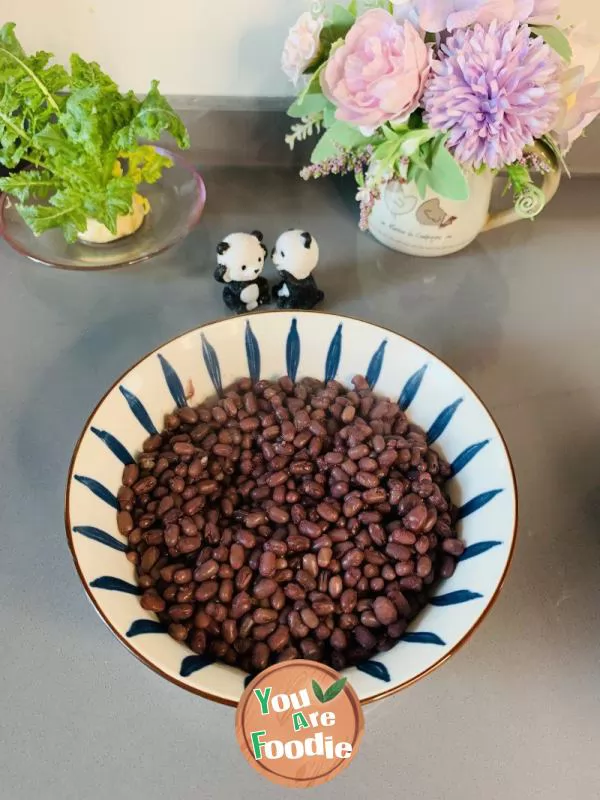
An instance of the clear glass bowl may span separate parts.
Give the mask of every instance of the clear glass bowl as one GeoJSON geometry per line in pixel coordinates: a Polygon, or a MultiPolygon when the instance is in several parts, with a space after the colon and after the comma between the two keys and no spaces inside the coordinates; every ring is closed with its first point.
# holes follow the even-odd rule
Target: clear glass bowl
{"type": "Polygon", "coordinates": [[[173,167],[164,171],[161,181],[152,185],[142,184],[139,190],[150,202],[151,209],[140,229],[132,235],[112,243],[98,245],[79,242],[70,244],[66,242],[60,229],[52,230],[36,237],[17,212],[13,199],[6,195],[0,198],[0,233],[16,251],[36,262],[63,269],[89,270],[108,269],[144,261],[172,247],[184,238],[199,221],[206,203],[206,191],[202,176],[179,155],[157,146],[157,151],[173,160],[173,167]]]}

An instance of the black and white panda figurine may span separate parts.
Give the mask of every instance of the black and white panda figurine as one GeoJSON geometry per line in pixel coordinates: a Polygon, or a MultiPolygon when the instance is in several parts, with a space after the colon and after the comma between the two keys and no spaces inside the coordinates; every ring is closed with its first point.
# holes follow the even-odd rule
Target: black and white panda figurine
{"type": "Polygon", "coordinates": [[[317,286],[312,274],[319,261],[319,247],[317,242],[310,233],[299,230],[291,230],[282,234],[279,238],[272,254],[273,261],[280,274],[282,281],[273,287],[273,296],[280,309],[311,309],[324,300],[324,294],[317,286]]]}
{"type": "Polygon", "coordinates": [[[260,276],[263,271],[268,251],[263,242],[263,234],[257,230],[250,234],[244,233],[234,233],[229,235],[217,246],[218,264],[214,277],[218,282],[227,284],[223,292],[223,299],[229,309],[237,313],[243,313],[255,310],[260,306],[270,302],[269,284],[266,279],[260,276]]]}

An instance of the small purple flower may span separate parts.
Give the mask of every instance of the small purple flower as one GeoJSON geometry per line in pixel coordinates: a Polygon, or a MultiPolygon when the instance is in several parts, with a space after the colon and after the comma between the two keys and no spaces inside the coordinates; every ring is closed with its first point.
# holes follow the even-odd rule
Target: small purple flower
{"type": "Polygon", "coordinates": [[[559,75],[561,66],[558,56],[538,37],[532,38],[529,28],[516,22],[500,25],[493,21],[489,27],[477,25],[472,29],[459,30],[441,46],[440,60],[433,63],[433,76],[428,83],[423,99],[426,121],[433,129],[449,133],[448,145],[460,163],[478,168],[482,166],[497,169],[514,162],[521,156],[525,147],[551,130],[558,114],[560,93],[559,75]]]}

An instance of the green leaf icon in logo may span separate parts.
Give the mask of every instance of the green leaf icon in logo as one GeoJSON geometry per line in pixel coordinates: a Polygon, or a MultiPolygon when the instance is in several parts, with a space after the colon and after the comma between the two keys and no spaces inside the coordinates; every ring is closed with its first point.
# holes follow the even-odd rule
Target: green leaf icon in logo
{"type": "Polygon", "coordinates": [[[347,678],[342,678],[334,682],[334,683],[324,692],[317,682],[313,679],[312,684],[313,691],[317,699],[324,704],[329,702],[336,698],[343,690],[347,681],[347,678]]]}
{"type": "Polygon", "coordinates": [[[325,699],[324,694],[322,690],[317,681],[313,679],[312,684],[313,691],[317,699],[322,703],[326,702],[325,699]]]}

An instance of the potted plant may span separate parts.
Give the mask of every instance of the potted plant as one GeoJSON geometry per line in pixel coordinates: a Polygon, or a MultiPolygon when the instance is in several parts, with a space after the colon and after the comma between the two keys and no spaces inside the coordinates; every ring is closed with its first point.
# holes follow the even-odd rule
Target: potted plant
{"type": "Polygon", "coordinates": [[[353,2],[346,7],[338,4],[327,14],[319,2],[292,27],[284,49],[282,65],[289,78],[303,86],[288,113],[297,120],[286,140],[291,147],[314,134],[320,137],[302,176],[306,179],[347,172],[356,175],[361,227],[386,244],[405,253],[432,256],[455,252],[470,243],[482,230],[539,214],[556,190],[572,143],[600,111],[599,48],[590,46],[581,28],[565,28],[560,22],[558,0],[410,0],[353,2]],[[490,217],[488,213],[494,176],[505,171],[514,196],[514,209],[490,217]],[[542,189],[534,180],[541,174],[542,189]]]}
{"type": "Polygon", "coordinates": [[[60,228],[68,242],[79,240],[95,243],[107,243],[134,233],[142,224],[149,207],[147,200],[137,191],[141,183],[155,183],[173,162],[146,142],[158,141],[164,132],[171,134],[181,148],[189,147],[189,138],[183,123],[159,91],[155,80],[147,96],[140,100],[133,92],[121,93],[113,80],[94,62],[88,62],[75,54],[71,56],[69,70],[51,62],[52,54],[44,52],[27,55],[15,35],[13,23],[7,23],[0,30],[0,164],[10,171],[24,160],[30,168],[0,178],[0,189],[16,199],[19,213],[37,237],[53,228],[60,228]]]}

